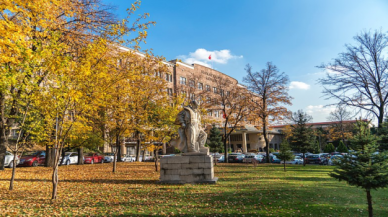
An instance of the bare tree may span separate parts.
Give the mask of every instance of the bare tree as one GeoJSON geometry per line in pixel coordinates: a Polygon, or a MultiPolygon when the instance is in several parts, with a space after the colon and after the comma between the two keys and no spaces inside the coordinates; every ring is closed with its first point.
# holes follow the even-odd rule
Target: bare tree
{"type": "Polygon", "coordinates": [[[364,32],[354,37],[357,45],[346,45],[346,51],[342,53],[332,63],[320,65],[319,68],[327,69],[328,71],[325,78],[319,79],[319,81],[324,87],[324,93],[327,99],[334,99],[338,100],[340,104],[356,108],[360,111],[365,111],[377,117],[378,121],[378,126],[380,129],[387,108],[388,98],[388,59],[383,55],[387,51],[388,43],[388,39],[386,34],[381,33],[381,31],[375,31],[374,33],[368,32],[364,32]]]}
{"type": "Polygon", "coordinates": [[[268,129],[269,122],[281,119],[289,114],[288,110],[279,104],[292,105],[291,100],[293,98],[288,95],[288,84],[289,80],[287,74],[286,76],[284,72],[280,74],[278,68],[270,62],[268,62],[265,69],[263,69],[259,72],[253,72],[251,66],[248,64],[245,69],[247,73],[243,80],[247,84],[248,88],[252,93],[252,111],[260,118],[262,122],[262,126],[263,134],[265,140],[266,146],[266,159],[269,163],[269,141],[267,133],[268,129]]]}
{"type": "Polygon", "coordinates": [[[352,124],[345,122],[353,118],[353,116],[351,112],[347,111],[345,107],[339,104],[335,111],[330,112],[330,114],[328,118],[329,121],[335,122],[332,126],[335,130],[345,145],[345,141],[348,136],[347,136],[350,132],[352,129],[352,124]]]}

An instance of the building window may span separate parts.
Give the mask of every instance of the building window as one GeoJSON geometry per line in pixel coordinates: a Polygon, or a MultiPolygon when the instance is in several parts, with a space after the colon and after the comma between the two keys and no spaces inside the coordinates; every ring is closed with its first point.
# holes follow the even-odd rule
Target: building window
{"type": "Polygon", "coordinates": [[[180,84],[185,85],[186,85],[186,78],[184,77],[180,77],[180,84]]]}
{"type": "Polygon", "coordinates": [[[230,138],[231,141],[242,141],[242,134],[239,134],[235,135],[231,135],[230,138]]]}
{"type": "Polygon", "coordinates": [[[214,112],[215,116],[215,117],[219,118],[219,111],[218,110],[214,112]]]}
{"type": "Polygon", "coordinates": [[[214,105],[218,105],[218,100],[216,99],[214,99],[214,103],[213,101],[214,105]]]}
{"type": "Polygon", "coordinates": [[[210,91],[210,86],[208,85],[206,85],[206,91],[210,91]]]}
{"type": "Polygon", "coordinates": [[[246,134],[246,140],[249,141],[249,134],[246,134]]]}
{"type": "Polygon", "coordinates": [[[173,91],[172,88],[167,88],[167,92],[169,96],[172,96],[173,95],[173,91]]]}
{"type": "Polygon", "coordinates": [[[155,73],[156,78],[157,77],[162,77],[162,76],[161,72],[157,71],[155,73]]]}
{"type": "Polygon", "coordinates": [[[224,90],[220,89],[220,94],[223,98],[224,94],[224,90]]]}
{"type": "Polygon", "coordinates": [[[208,111],[207,115],[210,116],[212,116],[212,110],[208,110],[208,111]]]}
{"type": "Polygon", "coordinates": [[[191,87],[195,87],[195,82],[193,80],[189,80],[189,86],[191,87]]]}
{"type": "Polygon", "coordinates": [[[226,93],[229,98],[230,95],[230,91],[227,91],[226,93]]]}
{"type": "Polygon", "coordinates": [[[217,93],[217,88],[215,87],[213,87],[213,92],[216,93],[217,93]]]}
{"type": "Polygon", "coordinates": [[[211,103],[211,98],[209,97],[206,98],[207,103],[211,104],[209,103],[211,103]]]}
{"type": "Polygon", "coordinates": [[[199,90],[203,90],[203,84],[202,83],[198,83],[198,88],[199,90]]]}
{"type": "Polygon", "coordinates": [[[129,155],[135,155],[135,147],[133,146],[127,146],[126,149],[126,154],[129,155]]]}
{"type": "Polygon", "coordinates": [[[195,100],[195,95],[196,94],[192,93],[190,95],[190,100],[195,100]]]}
{"type": "Polygon", "coordinates": [[[166,73],[166,81],[171,82],[172,82],[172,74],[170,74],[166,73]]]}

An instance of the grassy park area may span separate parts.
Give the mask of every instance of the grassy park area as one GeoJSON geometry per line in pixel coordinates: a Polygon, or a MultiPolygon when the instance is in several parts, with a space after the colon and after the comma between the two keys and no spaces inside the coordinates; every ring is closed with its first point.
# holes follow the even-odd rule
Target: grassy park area
{"type": "MultiPolygon", "coordinates": [[[[118,163],[118,173],[112,174],[112,164],[99,164],[79,166],[75,165],[59,167],[59,179],[58,200],[51,202],[51,168],[38,167],[28,168],[17,168],[17,172],[15,186],[13,191],[8,190],[11,168],[0,172],[0,215],[10,216],[31,215],[42,215],[46,216],[57,215],[67,216],[84,215],[94,216],[121,215],[149,215],[224,216],[248,215],[282,216],[367,216],[366,194],[361,189],[350,187],[345,183],[336,181],[327,175],[333,168],[329,166],[289,166],[287,173],[283,172],[282,165],[260,165],[256,167],[245,164],[220,164],[215,167],[215,176],[220,178],[216,185],[164,185],[158,184],[159,173],[155,172],[153,163],[118,163]]],[[[388,189],[372,192],[375,216],[388,216],[388,189]]]]}

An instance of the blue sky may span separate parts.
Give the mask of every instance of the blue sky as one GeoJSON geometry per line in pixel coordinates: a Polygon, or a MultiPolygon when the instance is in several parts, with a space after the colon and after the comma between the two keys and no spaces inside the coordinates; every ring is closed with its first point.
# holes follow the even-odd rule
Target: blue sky
{"type": "MultiPolygon", "coordinates": [[[[266,62],[270,61],[289,76],[291,83],[290,95],[294,97],[293,106],[288,107],[292,112],[301,109],[313,115],[314,122],[326,121],[329,113],[334,107],[323,107],[333,102],[325,100],[321,93],[322,89],[316,80],[324,76],[324,72],[316,66],[330,61],[345,50],[344,44],[352,44],[354,36],[364,30],[380,30],[388,32],[388,1],[380,0],[363,1],[359,0],[243,0],[239,1],[225,0],[143,0],[138,14],[146,12],[151,14],[149,20],[156,21],[156,25],[149,29],[147,43],[141,47],[147,49],[152,48],[155,54],[164,56],[168,60],[179,58],[190,63],[195,62],[200,62],[204,64],[213,64],[214,68],[237,79],[241,82],[246,73],[244,69],[248,62],[256,72],[264,68],[266,62]],[[214,62],[210,63],[206,59],[211,52],[214,62]]],[[[103,2],[118,6],[116,13],[122,18],[125,14],[125,9],[130,7],[132,1],[126,0],[103,0],[103,2]]]]}

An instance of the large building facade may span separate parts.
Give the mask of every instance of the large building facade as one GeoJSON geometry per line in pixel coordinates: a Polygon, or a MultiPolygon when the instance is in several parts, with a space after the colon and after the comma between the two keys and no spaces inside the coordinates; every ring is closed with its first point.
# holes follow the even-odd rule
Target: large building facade
{"type": "MultiPolygon", "coordinates": [[[[217,101],[220,95],[232,97],[239,97],[237,96],[231,96],[234,88],[246,89],[244,85],[239,84],[236,79],[214,69],[198,64],[188,64],[176,59],[165,63],[168,68],[168,73],[162,73],[156,72],[156,76],[159,76],[166,80],[166,90],[169,95],[180,94],[185,96],[186,103],[191,100],[196,100],[206,108],[207,113],[203,115],[207,126],[203,126],[208,129],[213,124],[221,129],[220,130],[223,134],[224,119],[222,111],[219,106],[222,102],[217,101]],[[233,87],[229,89],[223,86],[233,87]]],[[[265,143],[260,130],[254,126],[258,123],[246,117],[239,122],[239,126],[232,134],[228,141],[230,149],[233,151],[247,152],[251,150],[262,151],[265,147],[265,143]]],[[[136,155],[136,140],[132,138],[125,138],[124,142],[121,147],[122,154],[136,155]]],[[[281,141],[281,133],[269,131],[270,147],[277,149],[281,141]]],[[[105,145],[103,149],[104,152],[114,152],[117,147],[105,145]]],[[[162,153],[166,153],[167,148],[165,143],[162,153]]],[[[232,127],[229,124],[228,128],[232,127]]]]}

